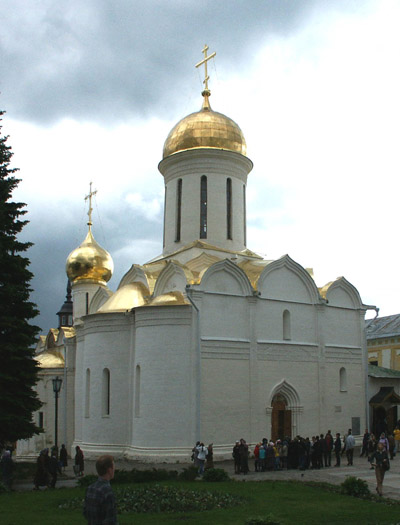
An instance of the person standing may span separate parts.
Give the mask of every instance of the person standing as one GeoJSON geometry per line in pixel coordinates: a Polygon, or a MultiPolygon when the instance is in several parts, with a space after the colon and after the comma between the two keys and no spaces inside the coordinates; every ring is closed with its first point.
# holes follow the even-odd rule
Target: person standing
{"type": "Polygon", "coordinates": [[[353,457],[355,444],[355,440],[351,429],[349,429],[348,434],[345,440],[346,457],[347,457],[348,462],[347,466],[352,466],[353,464],[353,457]]]}
{"type": "Polygon", "coordinates": [[[89,525],[117,525],[117,510],[115,497],[110,485],[110,481],[114,478],[115,470],[114,458],[109,455],[103,455],[98,458],[96,462],[96,470],[99,476],[98,480],[87,488],[85,497],[83,514],[89,525]]]}
{"type": "Polygon", "coordinates": [[[398,453],[400,452],[400,427],[398,426],[397,425],[393,432],[394,437],[395,441],[395,452],[398,453]]]}
{"type": "Polygon", "coordinates": [[[240,455],[239,450],[240,444],[239,440],[237,440],[233,448],[232,455],[234,460],[234,464],[235,474],[240,474],[240,455]]]}
{"type": "Polygon", "coordinates": [[[37,464],[36,471],[34,479],[34,490],[39,490],[39,486],[49,486],[49,458],[48,453],[50,449],[46,448],[41,451],[39,456],[37,460],[37,464]]]}
{"type": "Polygon", "coordinates": [[[334,443],[334,449],[336,458],[336,462],[335,467],[340,467],[341,461],[341,447],[342,449],[341,442],[340,433],[336,433],[336,439],[334,443]]]}
{"type": "Polygon", "coordinates": [[[50,483],[50,488],[55,488],[58,473],[62,474],[61,473],[61,471],[57,458],[57,450],[53,449],[49,460],[49,464],[48,467],[51,478],[50,483]]]}
{"type": "Polygon", "coordinates": [[[198,452],[197,458],[199,467],[198,469],[198,473],[201,477],[204,473],[204,470],[205,462],[207,454],[207,448],[203,445],[205,444],[201,442],[196,448],[197,448],[198,452]]]}
{"type": "Polygon", "coordinates": [[[360,454],[360,458],[361,457],[365,456],[368,457],[368,443],[370,438],[370,434],[367,429],[366,428],[363,436],[362,449],[360,454]]]}
{"type": "Polygon", "coordinates": [[[14,465],[11,456],[11,452],[8,450],[4,450],[0,463],[2,475],[2,479],[5,486],[7,490],[11,491],[12,485],[12,474],[14,469],[14,465]]]}
{"type": "Polygon", "coordinates": [[[61,445],[60,453],[59,458],[60,456],[60,462],[64,473],[65,471],[65,469],[68,465],[68,456],[67,451],[64,444],[61,445]]]}
{"type": "Polygon", "coordinates": [[[331,434],[331,430],[328,430],[326,435],[325,436],[326,449],[324,455],[324,459],[325,467],[329,466],[330,468],[331,464],[331,455],[333,447],[333,438],[331,434]]]}
{"type": "Polygon", "coordinates": [[[214,468],[213,455],[213,443],[212,443],[208,445],[207,450],[207,454],[206,461],[205,470],[212,469],[214,468]]]}
{"type": "Polygon", "coordinates": [[[240,471],[241,473],[246,475],[247,474],[249,470],[248,463],[248,457],[249,453],[248,450],[248,446],[246,442],[242,437],[240,440],[239,450],[240,462],[240,471]]]}
{"type": "Polygon", "coordinates": [[[73,469],[76,471],[76,475],[81,476],[85,475],[84,474],[84,456],[82,451],[79,446],[76,446],[75,451],[76,449],[75,459],[75,463],[76,469],[73,469]]]}
{"type": "Polygon", "coordinates": [[[386,451],[382,442],[379,442],[376,451],[372,454],[371,459],[371,465],[375,468],[375,472],[377,483],[376,491],[381,497],[383,494],[383,482],[385,473],[389,468],[390,466],[387,451],[386,451]]]}

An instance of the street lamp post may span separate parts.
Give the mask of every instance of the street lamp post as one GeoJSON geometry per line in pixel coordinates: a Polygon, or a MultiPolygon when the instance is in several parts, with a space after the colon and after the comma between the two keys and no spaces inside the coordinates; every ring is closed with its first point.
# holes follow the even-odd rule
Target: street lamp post
{"type": "Polygon", "coordinates": [[[57,450],[57,454],[58,452],[58,398],[62,383],[62,379],[57,376],[55,377],[57,378],[52,379],[53,387],[53,391],[55,395],[55,446],[57,450]]]}

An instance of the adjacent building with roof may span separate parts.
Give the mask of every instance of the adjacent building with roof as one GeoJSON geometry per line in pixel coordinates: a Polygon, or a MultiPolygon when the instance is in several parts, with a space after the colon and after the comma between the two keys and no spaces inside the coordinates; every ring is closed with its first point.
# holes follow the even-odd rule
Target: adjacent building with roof
{"type": "MultiPolygon", "coordinates": [[[[205,87],[201,109],[182,119],[167,136],[159,168],[165,185],[164,229],[162,253],[144,265],[133,264],[122,279],[114,293],[106,286],[113,270],[112,258],[95,240],[92,233],[91,192],[89,198],[89,229],[86,239],[67,259],[67,274],[71,284],[73,311],[73,327],[67,336],[63,327],[54,337],[55,345],[37,353],[39,360],[58,351],[57,346],[63,339],[65,372],[60,360],[52,370],[42,361],[46,374],[71,374],[65,406],[68,432],[68,447],[80,446],[87,457],[106,453],[145,460],[187,460],[195,441],[213,442],[216,457],[230,457],[233,442],[241,437],[253,443],[263,438],[316,434],[328,430],[344,432],[351,427],[359,435],[367,423],[367,361],[364,319],[366,309],[356,288],[342,276],[319,289],[311,272],[286,255],[277,260],[266,260],[246,247],[246,186],[253,164],[247,155],[244,135],[236,123],[210,107],[210,91],[205,87]]],[[[51,441],[51,420],[46,432],[51,441]]],[[[53,409],[49,401],[49,415],[53,409]]]]}

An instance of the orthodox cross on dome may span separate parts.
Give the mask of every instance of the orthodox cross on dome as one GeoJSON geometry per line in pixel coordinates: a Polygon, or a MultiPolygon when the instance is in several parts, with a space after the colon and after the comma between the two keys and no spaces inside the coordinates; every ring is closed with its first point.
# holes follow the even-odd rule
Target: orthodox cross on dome
{"type": "Polygon", "coordinates": [[[88,223],[89,229],[91,228],[92,224],[92,210],[93,212],[92,203],[92,198],[97,194],[97,190],[93,191],[92,190],[92,182],[90,182],[90,190],[88,195],[86,196],[85,197],[85,201],[89,200],[88,218],[89,218],[88,223]]]}
{"type": "Polygon", "coordinates": [[[209,96],[210,92],[208,86],[208,82],[209,78],[208,73],[207,64],[210,59],[216,56],[216,52],[213,52],[211,55],[207,56],[207,52],[210,48],[205,44],[204,48],[203,48],[202,52],[204,55],[204,59],[197,63],[195,67],[197,68],[204,64],[205,70],[205,77],[203,81],[205,88],[202,94],[205,95],[209,96]]]}

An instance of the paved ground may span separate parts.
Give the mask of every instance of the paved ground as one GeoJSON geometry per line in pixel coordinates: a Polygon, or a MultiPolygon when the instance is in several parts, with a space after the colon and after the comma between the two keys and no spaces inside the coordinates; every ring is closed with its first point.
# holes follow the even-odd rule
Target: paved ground
{"type": "MultiPolygon", "coordinates": [[[[371,491],[375,490],[376,483],[374,470],[370,470],[370,466],[366,459],[357,457],[354,458],[354,466],[348,467],[345,456],[342,456],[342,467],[335,467],[325,468],[318,470],[308,470],[304,471],[292,470],[258,473],[254,472],[254,460],[249,460],[250,471],[247,476],[241,475],[234,475],[233,461],[225,461],[216,463],[216,467],[223,468],[235,479],[250,481],[275,480],[320,481],[338,484],[343,482],[347,476],[353,476],[358,477],[367,481],[371,491]]],[[[400,499],[400,454],[391,463],[391,467],[390,471],[386,473],[384,483],[384,496],[396,499],[400,499]]],[[[119,469],[129,470],[133,468],[144,469],[153,468],[163,468],[169,470],[180,470],[190,464],[165,464],[167,463],[156,464],[142,463],[129,461],[117,461],[115,466],[119,469]]],[[[66,475],[58,478],[57,487],[72,487],[76,485],[76,479],[73,474],[72,464],[71,461],[66,471],[66,475]]],[[[32,490],[33,483],[22,482],[14,484],[14,489],[19,490],[32,490]]],[[[93,461],[85,461],[85,474],[95,474],[95,465],[93,461]]]]}

